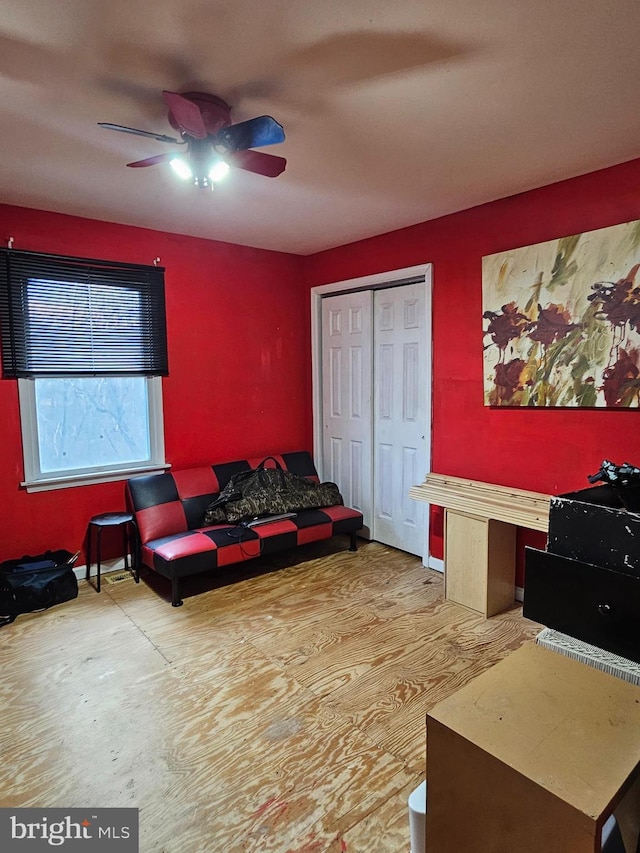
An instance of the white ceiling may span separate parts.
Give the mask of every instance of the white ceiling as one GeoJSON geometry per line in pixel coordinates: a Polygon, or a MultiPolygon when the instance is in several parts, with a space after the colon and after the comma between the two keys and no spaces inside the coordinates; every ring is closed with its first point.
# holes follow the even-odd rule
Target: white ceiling
{"type": "Polygon", "coordinates": [[[0,32],[0,201],[254,246],[307,254],[426,220],[640,156],[640,1],[632,0],[356,0],[3,0],[0,32]],[[214,193],[180,183],[166,164],[127,170],[125,163],[169,150],[164,143],[98,128],[100,121],[171,134],[161,90],[208,91],[231,103],[234,122],[270,113],[285,127],[287,141],[266,151],[288,158],[286,173],[273,180],[236,169],[214,193]]]}

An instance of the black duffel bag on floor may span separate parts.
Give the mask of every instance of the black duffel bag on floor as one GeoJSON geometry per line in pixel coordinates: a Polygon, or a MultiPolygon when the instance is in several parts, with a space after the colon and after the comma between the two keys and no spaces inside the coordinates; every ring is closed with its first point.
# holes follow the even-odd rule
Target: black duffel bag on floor
{"type": "Polygon", "coordinates": [[[12,623],[19,614],[47,609],[54,605],[76,598],[78,594],[78,584],[73,568],[80,552],[74,554],[64,550],[57,550],[34,556],[25,556],[21,558],[0,563],[0,626],[12,623]]]}

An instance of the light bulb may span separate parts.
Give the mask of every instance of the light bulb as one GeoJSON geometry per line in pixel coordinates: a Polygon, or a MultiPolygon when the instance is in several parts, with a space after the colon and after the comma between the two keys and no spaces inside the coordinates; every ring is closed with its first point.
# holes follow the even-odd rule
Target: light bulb
{"type": "Polygon", "coordinates": [[[216,182],[222,180],[227,174],[229,170],[228,164],[223,160],[219,160],[211,166],[208,174],[211,181],[216,182]]]}
{"type": "Polygon", "coordinates": [[[170,165],[174,171],[181,179],[186,180],[193,178],[193,174],[191,169],[187,162],[181,157],[174,157],[169,161],[170,165]]]}

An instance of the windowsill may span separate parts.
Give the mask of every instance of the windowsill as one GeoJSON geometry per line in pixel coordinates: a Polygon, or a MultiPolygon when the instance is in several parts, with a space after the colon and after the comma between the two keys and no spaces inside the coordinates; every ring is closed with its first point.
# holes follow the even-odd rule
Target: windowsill
{"type": "Polygon", "coordinates": [[[26,481],[19,484],[30,493],[51,490],[126,480],[137,475],[162,473],[171,468],[170,464],[166,463],[107,472],[98,473],[80,474],[39,479],[35,481],[26,481]]]}

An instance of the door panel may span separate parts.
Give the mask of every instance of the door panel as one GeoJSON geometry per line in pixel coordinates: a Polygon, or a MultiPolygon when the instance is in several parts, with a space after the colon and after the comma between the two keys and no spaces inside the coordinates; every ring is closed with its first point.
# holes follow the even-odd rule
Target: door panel
{"type": "Polygon", "coordinates": [[[425,505],[409,498],[408,493],[411,486],[423,480],[427,472],[428,376],[430,361],[427,345],[427,322],[423,283],[375,291],[374,296],[374,424],[374,508],[373,537],[378,541],[419,555],[423,555],[425,544],[425,505]]]}
{"type": "Polygon", "coordinates": [[[372,413],[372,291],[364,291],[345,294],[324,299],[322,307],[323,411],[323,469],[325,478],[337,483],[346,503],[363,513],[367,536],[371,522],[373,509],[372,492],[372,413]]]}

